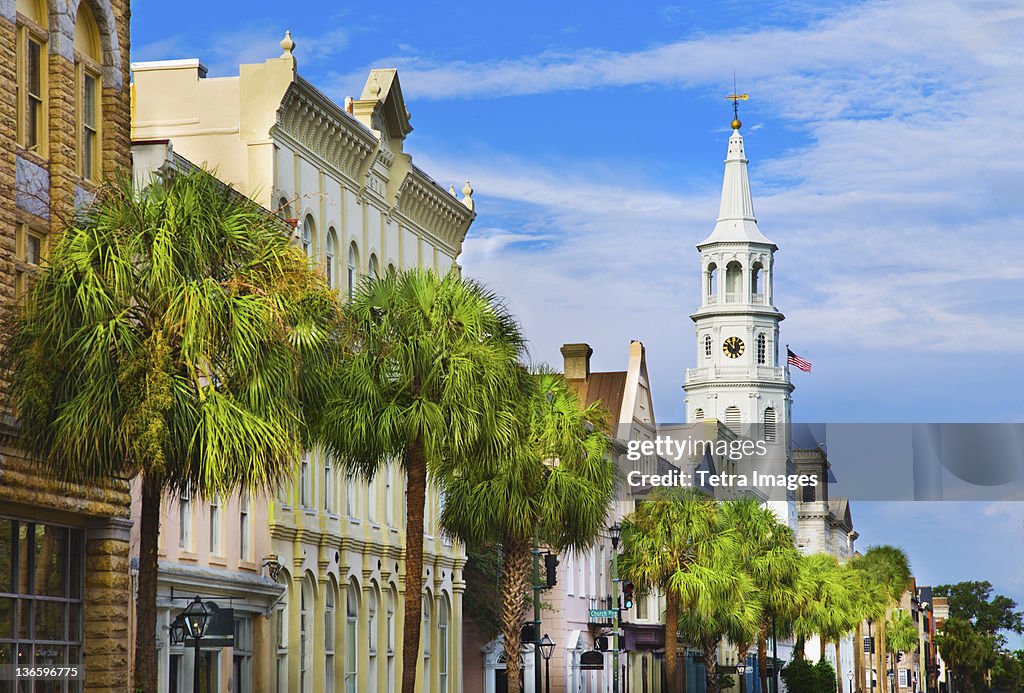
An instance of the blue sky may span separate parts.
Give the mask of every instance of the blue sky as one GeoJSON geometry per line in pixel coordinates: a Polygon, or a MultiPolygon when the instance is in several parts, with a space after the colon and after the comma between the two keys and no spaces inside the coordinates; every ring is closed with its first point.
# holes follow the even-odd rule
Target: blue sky
{"type": "MultiPolygon", "coordinates": [[[[240,18],[236,3],[179,1],[133,6],[133,59],[200,57],[214,75],[237,74],[237,64],[275,56],[284,30],[291,29],[301,73],[335,99],[359,94],[369,67],[398,67],[414,127],[405,147],[420,165],[445,185],[472,180],[478,212],[460,264],[506,297],[525,325],[534,359],[558,365],[562,342],[587,341],[595,347],[595,369],[624,369],[632,337],[646,343],[658,418],[666,423],[682,417],[682,370],[695,362],[691,313],[698,298],[698,243],[713,227],[731,114],[725,99],[736,72],[740,90],[752,94],[742,111],[755,205],[762,231],[781,247],[776,260],[776,303],[785,314],[783,341],[815,364],[813,375],[796,374],[794,418],[807,421],[1024,421],[1024,256],[1022,82],[1024,75],[1024,7],[1014,0],[845,2],[579,3],[526,0],[518,3],[392,2],[383,11],[320,1],[296,5],[250,0],[240,18]]],[[[908,549],[925,582],[951,581],[975,572],[1024,603],[1024,570],[1020,552],[1022,506],[974,504],[861,505],[854,510],[863,545],[892,541],[908,549]]]]}

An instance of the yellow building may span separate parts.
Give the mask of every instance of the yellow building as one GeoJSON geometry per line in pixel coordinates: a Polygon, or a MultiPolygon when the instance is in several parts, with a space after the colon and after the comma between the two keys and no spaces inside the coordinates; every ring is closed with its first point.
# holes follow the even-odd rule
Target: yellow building
{"type": "MultiPolygon", "coordinates": [[[[0,298],[7,307],[17,301],[45,256],[50,241],[73,215],[75,208],[90,200],[101,178],[129,165],[128,0],[79,0],[49,4],[43,0],[0,0],[0,298]]],[[[0,417],[0,667],[7,682],[14,673],[9,667],[75,667],[85,675],[49,684],[48,690],[125,691],[130,681],[130,634],[129,499],[126,481],[115,481],[110,488],[61,487],[41,477],[35,464],[19,450],[19,430],[6,411],[0,417]]]]}
{"type": "MultiPolygon", "coordinates": [[[[348,296],[360,277],[394,267],[430,267],[442,274],[454,267],[473,214],[472,190],[466,182],[461,201],[415,166],[402,146],[412,128],[396,70],[371,70],[360,98],[336,105],[297,73],[291,37],[285,36],[280,57],[241,66],[239,76],[210,79],[198,59],[134,64],[132,136],[140,148],[155,145],[217,172],[218,177],[291,221],[297,242],[343,296],[348,296]]],[[[204,545],[214,509],[207,503],[170,498],[164,520],[162,582],[190,571],[197,579],[178,589],[203,588],[202,580],[219,580],[216,595],[236,596],[254,610],[259,600],[244,593],[245,572],[261,587],[271,567],[278,573],[279,596],[257,595],[267,602],[265,617],[252,610],[251,676],[236,672],[237,654],[222,653],[235,663],[229,673],[227,661],[219,662],[216,680],[236,691],[397,691],[403,656],[401,646],[404,575],[404,479],[395,467],[382,473],[369,485],[348,477],[331,458],[314,449],[304,457],[291,486],[270,499],[253,499],[248,513],[256,554],[251,561],[227,560],[206,548],[182,552],[179,547],[184,521],[204,545]]],[[[423,638],[419,658],[422,691],[459,691],[461,661],[451,653],[461,651],[464,552],[438,534],[439,496],[431,492],[425,518],[423,638]]],[[[238,498],[217,503],[217,533],[209,536],[232,548],[240,542],[238,498]]],[[[179,665],[190,668],[190,654],[163,647],[168,680],[183,681],[184,672],[170,669],[170,657],[180,654],[179,665]]],[[[184,605],[167,604],[167,616],[184,605]]]]}

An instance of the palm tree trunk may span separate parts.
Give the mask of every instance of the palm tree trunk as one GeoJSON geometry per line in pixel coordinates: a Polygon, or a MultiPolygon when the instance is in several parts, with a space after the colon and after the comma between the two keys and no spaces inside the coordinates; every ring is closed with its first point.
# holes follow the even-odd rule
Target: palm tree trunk
{"type": "MultiPolygon", "coordinates": [[[[737,644],[738,656],[738,663],[745,666],[747,658],[747,654],[751,646],[750,643],[737,644]]],[[[737,671],[737,676],[739,684],[739,693],[746,693],[746,674],[744,670],[744,674],[739,674],[737,671]]]]}
{"type": "MultiPolygon", "coordinates": [[[[404,616],[402,666],[402,693],[415,693],[417,676],[417,666],[420,660],[419,651],[422,613],[424,508],[426,497],[426,464],[422,440],[418,437],[409,443],[407,451],[407,499],[404,616]]],[[[429,682],[424,682],[423,691],[429,690],[429,682]]]]}
{"type": "Polygon", "coordinates": [[[803,634],[798,634],[795,639],[793,658],[796,661],[803,661],[805,658],[805,638],[803,634]]]}
{"type": "Polygon", "coordinates": [[[857,622],[853,651],[854,673],[854,685],[855,691],[859,691],[865,688],[863,666],[863,627],[861,622],[857,622]]]}
{"type": "Polygon", "coordinates": [[[879,622],[877,631],[878,635],[876,641],[878,686],[879,692],[889,693],[890,689],[889,687],[886,663],[887,656],[886,645],[886,620],[888,616],[888,609],[886,609],[886,613],[879,622]]]}
{"type": "Polygon", "coordinates": [[[843,693],[844,689],[843,685],[842,668],[840,653],[840,640],[838,639],[834,642],[835,650],[837,685],[837,690],[839,693],[843,693]]]}
{"type": "Polygon", "coordinates": [[[819,634],[819,661],[826,660],[826,648],[827,642],[825,637],[823,634],[819,634]]]}
{"type": "MultiPolygon", "coordinates": [[[[518,540],[503,542],[503,551],[501,585],[502,599],[502,631],[506,661],[507,687],[508,693],[520,693],[521,687],[522,656],[521,629],[523,623],[524,597],[527,591],[530,571],[531,547],[529,542],[518,540]]],[[[534,666],[541,665],[535,656],[534,666]]]]}
{"type": "Polygon", "coordinates": [[[767,636],[768,626],[768,622],[762,622],[758,638],[758,659],[761,688],[762,693],[767,693],[768,689],[767,636]]]}
{"type": "Polygon", "coordinates": [[[714,643],[706,644],[704,648],[706,689],[706,693],[720,693],[717,666],[717,647],[718,643],[717,639],[714,643]]]}
{"type": "Polygon", "coordinates": [[[666,590],[666,608],[664,632],[665,646],[665,659],[664,666],[667,685],[667,693],[672,693],[678,691],[676,675],[677,663],[678,602],[678,597],[670,590],[666,590]]]}
{"type": "Polygon", "coordinates": [[[157,611],[156,601],[158,573],[158,549],[163,479],[157,475],[143,475],[140,526],[140,548],[138,584],[134,684],[136,690],[157,691],[157,672],[156,633],[157,611]]]}

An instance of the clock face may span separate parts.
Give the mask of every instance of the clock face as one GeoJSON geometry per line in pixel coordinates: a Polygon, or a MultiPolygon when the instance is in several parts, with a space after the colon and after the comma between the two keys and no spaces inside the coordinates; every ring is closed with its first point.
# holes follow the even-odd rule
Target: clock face
{"type": "Polygon", "coordinates": [[[737,358],[743,354],[744,350],[744,344],[742,340],[735,336],[727,338],[723,344],[723,351],[728,358],[737,358]]]}

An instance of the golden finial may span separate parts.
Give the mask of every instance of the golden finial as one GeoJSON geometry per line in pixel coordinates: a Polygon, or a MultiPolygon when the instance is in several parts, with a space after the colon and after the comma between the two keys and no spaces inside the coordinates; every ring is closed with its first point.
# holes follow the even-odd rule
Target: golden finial
{"type": "Polygon", "coordinates": [[[733,102],[734,117],[730,125],[733,130],[738,130],[741,128],[742,124],[738,117],[738,102],[741,100],[745,101],[749,99],[749,94],[739,94],[736,88],[736,82],[735,71],[734,73],[734,88],[733,93],[725,97],[726,99],[734,101],[733,102]]]}

